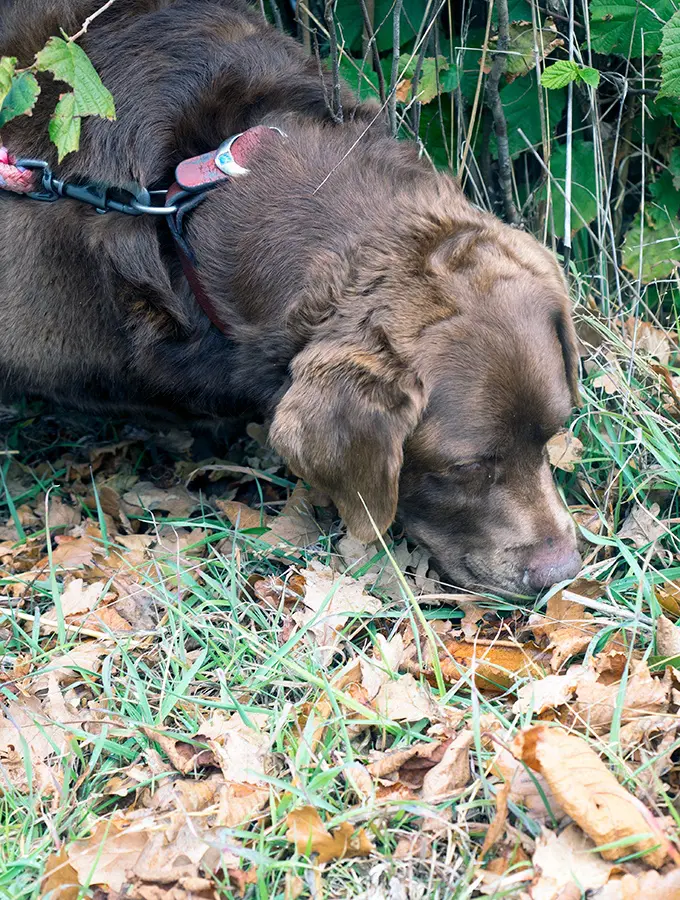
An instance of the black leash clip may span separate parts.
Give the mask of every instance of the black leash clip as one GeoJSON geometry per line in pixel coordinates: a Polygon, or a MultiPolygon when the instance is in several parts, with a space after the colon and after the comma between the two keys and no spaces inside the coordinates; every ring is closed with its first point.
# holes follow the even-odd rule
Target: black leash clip
{"type": "Polygon", "coordinates": [[[117,197],[112,195],[111,189],[95,184],[74,184],[55,178],[46,161],[28,158],[16,160],[16,166],[41,172],[41,189],[24,194],[28,198],[44,202],[53,202],[61,198],[70,198],[95,208],[101,214],[112,211],[134,216],[148,214],[165,216],[174,214],[177,209],[173,206],[155,205],[151,195],[163,194],[163,198],[167,192],[141,189],[136,193],[122,189],[116,189],[117,197]]]}

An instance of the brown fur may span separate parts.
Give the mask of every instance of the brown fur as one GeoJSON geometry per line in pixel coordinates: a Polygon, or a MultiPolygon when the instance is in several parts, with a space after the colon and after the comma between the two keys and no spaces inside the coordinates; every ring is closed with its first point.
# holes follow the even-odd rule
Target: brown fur
{"type": "MultiPolygon", "coordinates": [[[[266,26],[239,0],[120,0],[92,26],[82,43],[117,101],[117,122],[85,121],[81,149],[58,168],[62,177],[166,187],[179,160],[215,148],[226,137],[258,123],[282,126],[288,137],[265,145],[254,155],[249,176],[217,189],[191,214],[189,234],[204,284],[235,336],[227,338],[211,325],[189,292],[165,225],[154,219],[101,215],[69,200],[46,205],[0,193],[0,387],[5,397],[32,394],[86,408],[163,408],[194,416],[223,416],[247,408],[272,416],[271,441],[301,476],[330,493],[353,533],[366,540],[388,527],[399,509],[410,534],[431,549],[444,571],[458,583],[527,592],[574,573],[577,565],[573,527],[554,489],[543,444],[561,425],[577,395],[575,340],[564,281],[553,257],[532,238],[471,207],[455,182],[418,159],[416,148],[387,137],[373,106],[358,106],[344,93],[345,125],[332,123],[316,62],[304,58],[300,46],[266,26]]],[[[27,63],[50,34],[75,31],[98,0],[6,0],[0,7],[0,54],[11,53],[27,63]]],[[[34,116],[9,123],[1,136],[12,152],[54,160],[46,123],[62,85],[46,85],[34,116]]]]}

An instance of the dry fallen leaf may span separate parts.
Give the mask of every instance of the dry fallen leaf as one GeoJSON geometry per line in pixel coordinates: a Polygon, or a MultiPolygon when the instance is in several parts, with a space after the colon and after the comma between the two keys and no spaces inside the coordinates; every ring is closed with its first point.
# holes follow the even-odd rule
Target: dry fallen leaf
{"type": "Polygon", "coordinates": [[[442,760],[426,773],[423,780],[422,795],[423,799],[432,803],[439,802],[450,797],[465,788],[471,779],[469,752],[474,739],[473,731],[465,730],[460,733],[445,751],[442,760]]]}
{"type": "Polygon", "coordinates": [[[386,683],[379,689],[374,701],[377,711],[384,716],[395,721],[415,722],[423,718],[433,720],[437,718],[437,711],[435,703],[426,687],[416,681],[413,675],[407,674],[386,683]]]}
{"type": "Polygon", "coordinates": [[[668,365],[673,347],[669,334],[662,330],[653,326],[650,322],[644,321],[637,317],[630,316],[625,322],[624,327],[628,346],[634,346],[637,351],[643,351],[659,360],[660,364],[664,366],[668,365]]]}
{"type": "Polygon", "coordinates": [[[173,518],[187,518],[193,511],[201,506],[201,499],[191,494],[183,485],[176,485],[168,489],[163,489],[150,482],[138,482],[132,489],[122,496],[122,508],[128,516],[143,516],[144,513],[161,511],[166,513],[173,518]]]}
{"type": "Polygon", "coordinates": [[[104,582],[95,582],[86,586],[84,584],[83,579],[78,578],[71,581],[64,590],[60,599],[61,606],[64,617],[91,611],[96,605],[106,586],[104,582]]]}
{"type": "Polygon", "coordinates": [[[652,676],[646,663],[640,659],[632,663],[623,698],[621,700],[620,679],[616,681],[602,680],[594,667],[584,667],[577,686],[575,699],[569,708],[568,724],[581,728],[587,728],[597,733],[602,733],[609,728],[618,707],[621,707],[620,723],[624,725],[642,716],[661,713],[667,710],[669,698],[669,685],[666,681],[652,676]]]}
{"type": "Polygon", "coordinates": [[[619,784],[614,776],[584,739],[568,733],[564,729],[544,724],[519,732],[510,748],[515,756],[544,777],[559,804],[594,842],[598,847],[625,841],[625,846],[600,851],[604,858],[613,860],[634,852],[644,853],[644,863],[658,869],[667,858],[666,843],[659,830],[659,825],[639,801],[619,784]]]}
{"type": "Polygon", "coordinates": [[[304,573],[306,587],[302,602],[306,609],[294,613],[293,617],[299,626],[306,627],[314,637],[321,661],[325,664],[331,660],[342,638],[340,631],[350,618],[359,614],[374,614],[380,609],[380,601],[366,592],[366,577],[357,580],[345,575],[338,576],[328,567],[313,560],[304,573]]]}
{"type": "Polygon", "coordinates": [[[120,891],[126,880],[128,872],[135,866],[148,840],[148,834],[126,828],[127,822],[123,816],[118,816],[111,819],[99,819],[90,837],[73,843],[67,849],[70,864],[77,873],[80,884],[87,884],[107,886],[115,891],[120,891]]]}
{"type": "Polygon", "coordinates": [[[567,430],[554,435],[547,443],[548,458],[551,465],[558,469],[568,472],[572,472],[579,461],[580,463],[584,448],[582,442],[569,431],[567,430]]]}
{"type": "MultiPolygon", "coordinates": [[[[442,675],[447,682],[455,682],[468,676],[470,669],[474,665],[475,683],[479,689],[493,693],[501,693],[511,687],[519,680],[528,676],[542,677],[544,673],[543,667],[548,663],[549,655],[532,642],[521,643],[512,641],[476,639],[472,641],[456,640],[446,642],[443,649],[439,651],[442,675]]],[[[432,674],[429,668],[425,674],[432,674]]]]}
{"type": "Polygon", "coordinates": [[[513,707],[513,712],[525,714],[531,712],[534,716],[539,716],[548,709],[555,709],[568,703],[574,696],[584,671],[582,666],[573,666],[563,675],[550,675],[538,680],[532,681],[520,687],[517,693],[518,698],[513,707]]]}
{"type": "Polygon", "coordinates": [[[286,821],[288,828],[286,835],[287,840],[295,844],[297,852],[304,855],[318,854],[318,863],[323,864],[331,860],[349,857],[368,856],[374,851],[373,844],[362,827],[355,835],[355,830],[349,822],[344,822],[331,832],[325,827],[315,807],[305,806],[288,814],[286,821]]]}
{"type": "Polygon", "coordinates": [[[585,891],[591,891],[606,884],[614,867],[594,852],[595,846],[582,830],[572,823],[558,835],[544,827],[536,843],[536,847],[532,860],[535,875],[530,891],[531,900],[555,900],[568,894],[561,894],[570,886],[575,885],[578,892],[574,895],[580,898],[585,891]]]}
{"type": "Polygon", "coordinates": [[[545,616],[531,616],[530,623],[536,642],[547,642],[547,649],[552,649],[551,667],[554,672],[558,671],[566,660],[585,651],[594,636],[599,633],[599,627],[593,624],[593,615],[585,610],[584,604],[580,601],[580,597],[594,599],[604,595],[604,586],[597,582],[580,579],[553,595],[548,601],[545,616]]]}
{"type": "Polygon", "coordinates": [[[620,879],[613,879],[597,893],[596,900],[652,900],[680,900],[680,868],[675,868],[663,874],[651,871],[638,875],[626,874],[620,879]]]}
{"type": "Polygon", "coordinates": [[[45,900],[78,900],[80,889],[80,884],[76,871],[70,864],[66,851],[62,849],[57,853],[51,855],[47,860],[45,871],[41,885],[41,897],[45,900]]]}
{"type": "Polygon", "coordinates": [[[656,621],[656,651],[659,656],[669,658],[680,656],[680,627],[674,624],[664,615],[660,615],[656,621]]]}
{"type": "Polygon", "coordinates": [[[629,539],[637,549],[641,549],[656,541],[666,533],[667,529],[658,519],[661,507],[655,502],[649,510],[636,503],[623,523],[616,535],[621,539],[629,539]]]}

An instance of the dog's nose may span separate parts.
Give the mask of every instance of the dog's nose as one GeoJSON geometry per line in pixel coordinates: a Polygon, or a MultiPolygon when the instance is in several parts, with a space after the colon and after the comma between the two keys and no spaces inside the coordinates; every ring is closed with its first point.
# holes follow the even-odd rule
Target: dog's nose
{"type": "Polygon", "coordinates": [[[577,576],[581,566],[581,558],[574,545],[573,537],[548,538],[534,549],[530,557],[525,572],[525,581],[532,591],[538,591],[547,588],[556,583],[577,576]]]}

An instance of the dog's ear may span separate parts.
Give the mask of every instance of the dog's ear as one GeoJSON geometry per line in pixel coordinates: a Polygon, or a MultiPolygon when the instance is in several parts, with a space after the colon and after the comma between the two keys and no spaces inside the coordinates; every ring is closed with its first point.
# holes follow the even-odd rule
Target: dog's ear
{"type": "Polygon", "coordinates": [[[555,316],[554,322],[562,352],[566,376],[570,391],[573,407],[580,407],[582,402],[578,381],[579,377],[579,359],[578,340],[570,310],[563,307],[555,316]]]}
{"type": "Polygon", "coordinates": [[[313,343],[296,357],[291,365],[292,383],[278,404],[270,431],[270,443],[289,463],[293,470],[307,481],[330,495],[352,534],[367,543],[377,538],[367,510],[381,534],[392,523],[397,507],[399,478],[403,459],[403,443],[416,426],[425,405],[424,390],[417,377],[383,348],[324,340],[313,343]]]}

